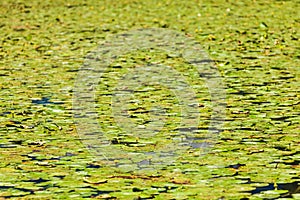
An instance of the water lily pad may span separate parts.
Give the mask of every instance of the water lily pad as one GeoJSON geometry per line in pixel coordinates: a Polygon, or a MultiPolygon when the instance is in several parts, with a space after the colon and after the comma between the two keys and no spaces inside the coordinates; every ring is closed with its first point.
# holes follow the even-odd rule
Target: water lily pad
{"type": "MultiPolygon", "coordinates": [[[[116,199],[299,199],[299,162],[300,158],[299,131],[299,74],[299,18],[297,1],[271,1],[267,3],[252,1],[225,2],[220,0],[208,1],[204,4],[194,1],[142,1],[121,1],[108,3],[104,1],[66,2],[61,0],[53,1],[24,1],[2,0],[0,8],[1,17],[0,28],[0,147],[0,198],[25,199],[81,199],[85,198],[116,199]],[[195,40],[210,57],[219,71],[226,85],[226,117],[220,119],[224,124],[214,144],[206,137],[211,121],[213,106],[208,86],[194,67],[183,59],[179,53],[161,52],[155,49],[133,51],[125,55],[121,55],[110,65],[97,84],[92,86],[96,88],[94,105],[97,112],[97,120],[105,135],[95,134],[94,142],[106,137],[115,147],[128,152],[106,161],[98,159],[83,142],[83,138],[78,136],[74,119],[88,115],[83,111],[75,117],[73,107],[74,83],[80,68],[88,54],[113,35],[132,30],[157,27],[173,30],[195,40]],[[126,102],[125,115],[131,117],[126,121],[137,126],[134,132],[120,126],[125,118],[118,119],[112,108],[115,90],[127,84],[118,84],[130,72],[140,72],[137,68],[144,69],[150,64],[171,67],[181,75],[195,93],[196,101],[187,106],[199,114],[199,124],[191,126],[181,126],[183,116],[190,120],[192,115],[181,115],[180,99],[168,88],[158,84],[138,85],[134,96],[126,102]],[[151,118],[158,115],[165,124],[147,136],[151,118]],[[209,147],[204,153],[183,145],[190,139],[193,147],[206,143],[209,147]],[[144,152],[153,152],[159,149],[164,150],[154,156],[150,154],[145,156],[144,152]],[[177,159],[171,159],[170,152],[176,154],[177,159]],[[181,144],[176,146],[168,149],[168,144],[181,144]],[[170,164],[161,165],[162,161],[170,164]]],[[[171,83],[178,83],[181,78],[164,78],[171,83]]],[[[177,89],[184,89],[183,84],[177,84],[177,89]]],[[[100,61],[102,57],[94,57],[100,61]]]]}

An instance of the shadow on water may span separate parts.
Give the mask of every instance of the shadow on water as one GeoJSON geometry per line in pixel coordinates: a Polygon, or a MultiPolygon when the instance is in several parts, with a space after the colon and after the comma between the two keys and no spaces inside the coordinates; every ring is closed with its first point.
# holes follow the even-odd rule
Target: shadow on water
{"type": "MultiPolygon", "coordinates": [[[[253,195],[261,193],[266,191],[279,190],[287,190],[287,192],[279,195],[281,196],[279,197],[277,197],[273,199],[282,198],[292,198],[292,195],[295,194],[299,194],[300,192],[300,181],[294,181],[296,182],[288,183],[277,183],[279,184],[269,183],[268,185],[264,186],[259,186],[252,190],[247,192],[251,193],[253,195]]],[[[256,182],[251,182],[250,179],[246,184],[254,183],[256,182]]]]}

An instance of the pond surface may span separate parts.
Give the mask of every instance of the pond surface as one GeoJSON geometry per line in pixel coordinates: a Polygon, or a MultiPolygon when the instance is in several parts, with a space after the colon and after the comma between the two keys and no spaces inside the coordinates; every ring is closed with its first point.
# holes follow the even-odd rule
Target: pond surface
{"type": "Polygon", "coordinates": [[[0,4],[0,198],[6,199],[88,199],[92,198],[113,199],[279,199],[300,199],[300,94],[299,3],[295,1],[221,1],[153,1],[148,0],[96,1],[20,1],[3,0],[0,4]],[[190,149],[184,145],[178,150],[176,158],[166,165],[160,165],[161,160],[149,170],[147,166],[153,163],[153,154],[146,159],[136,156],[131,159],[115,160],[105,164],[87,148],[77,132],[72,104],[76,79],[88,53],[94,51],[101,43],[114,35],[141,28],[159,28],[175,30],[199,42],[215,64],[223,78],[226,90],[226,116],[223,127],[213,142],[206,138],[213,108],[208,89],[193,67],[179,56],[157,51],[137,51],[124,54],[110,64],[96,89],[95,107],[99,116],[98,121],[103,131],[107,134],[112,147],[134,152],[142,149],[147,150],[166,147],[171,138],[177,138],[176,142],[182,142],[186,138],[195,141],[190,149]],[[152,120],[153,115],[162,117],[164,124],[152,137],[139,138],[125,131],[127,127],[117,127],[124,118],[114,119],[110,103],[115,90],[123,87],[117,82],[137,66],[142,67],[148,63],[154,63],[172,67],[180,74],[193,90],[198,103],[190,105],[199,115],[199,125],[181,128],[181,104],[174,93],[161,85],[144,85],[138,88],[135,99],[127,100],[127,119],[143,131],[152,120]],[[203,143],[209,147],[202,156],[195,152],[203,143]],[[185,138],[180,138],[183,131],[185,138]]]}

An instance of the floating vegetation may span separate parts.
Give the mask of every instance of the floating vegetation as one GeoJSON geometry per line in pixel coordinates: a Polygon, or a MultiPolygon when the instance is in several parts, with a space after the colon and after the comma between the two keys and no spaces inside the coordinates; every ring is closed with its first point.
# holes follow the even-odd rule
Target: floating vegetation
{"type": "Polygon", "coordinates": [[[299,10],[299,2],[295,1],[205,1],[157,1],[149,0],[95,1],[48,1],[2,0],[0,4],[0,193],[0,199],[81,199],[85,198],[114,199],[293,199],[300,199],[299,181],[300,173],[300,121],[299,10]],[[176,31],[200,44],[222,76],[226,90],[226,119],[216,119],[225,122],[215,141],[207,140],[213,108],[209,91],[203,78],[214,75],[209,73],[201,77],[190,63],[184,61],[180,54],[149,50],[128,52],[115,59],[108,67],[99,84],[95,85],[95,108],[99,124],[113,148],[125,149],[130,154],[109,160],[110,166],[91,153],[77,133],[75,121],[81,115],[76,115],[72,103],[76,78],[87,56],[114,35],[146,28],[153,28],[176,31]],[[199,116],[199,125],[181,126],[181,103],[170,89],[158,84],[142,84],[135,88],[124,88],[121,80],[128,80],[127,72],[139,73],[140,68],[154,64],[168,66],[185,78],[169,80],[177,83],[178,89],[185,89],[185,83],[192,87],[197,103],[188,104],[199,116]],[[164,125],[157,129],[152,125],[153,136],[137,137],[136,132],[129,133],[126,126],[121,127],[117,124],[125,121],[136,125],[136,130],[145,133],[153,121],[152,116],[160,116],[164,125]],[[125,113],[120,112],[119,118],[114,118],[112,113],[119,113],[110,106],[125,94],[134,91],[136,96],[125,104],[125,113]],[[171,140],[180,144],[173,153],[168,147],[155,159],[150,149],[167,147],[171,140]],[[203,155],[197,150],[202,144],[211,147],[203,155]],[[168,165],[160,165],[172,156],[176,153],[176,159],[170,161],[168,165]],[[136,153],[142,149],[149,153],[144,157],[136,153]],[[115,94],[120,95],[112,101],[115,94]],[[148,169],[150,164],[156,167],[148,169]],[[187,141],[194,141],[185,145],[187,141]]]}

